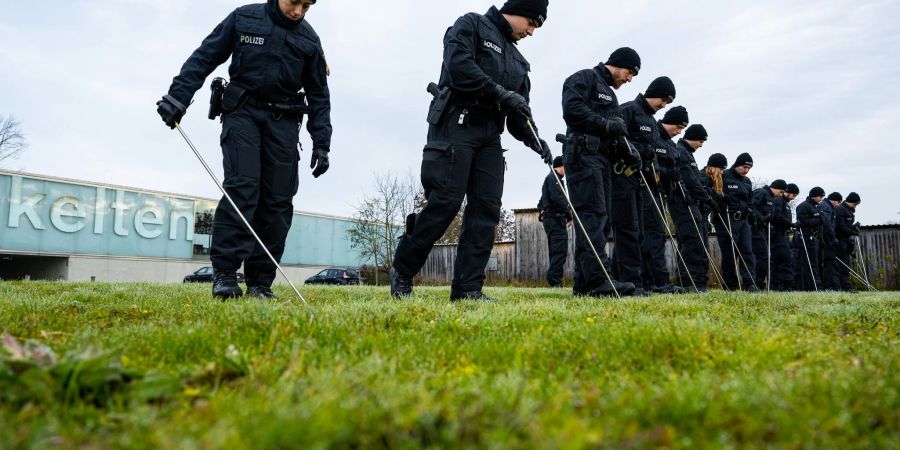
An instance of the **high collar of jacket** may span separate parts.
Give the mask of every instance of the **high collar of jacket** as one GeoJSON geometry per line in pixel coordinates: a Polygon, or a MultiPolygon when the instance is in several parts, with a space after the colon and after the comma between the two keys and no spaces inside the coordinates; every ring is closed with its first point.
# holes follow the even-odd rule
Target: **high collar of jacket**
{"type": "Polygon", "coordinates": [[[512,35],[513,31],[511,26],[504,16],[499,11],[495,6],[492,6],[486,13],[485,15],[499,30],[506,38],[510,42],[516,43],[515,42],[512,35]]]}
{"type": "Polygon", "coordinates": [[[843,206],[852,212],[856,213],[855,212],[855,208],[850,206],[845,202],[842,202],[842,206],[843,206]]]}
{"type": "Polygon", "coordinates": [[[806,202],[810,203],[811,205],[816,206],[819,204],[817,203],[816,203],[813,197],[809,197],[809,195],[806,199],[806,202]]]}
{"type": "Polygon", "coordinates": [[[651,116],[655,115],[655,111],[649,104],[646,100],[643,94],[639,94],[636,96],[635,101],[636,103],[641,106],[642,110],[647,114],[651,116]]]}
{"type": "Polygon", "coordinates": [[[272,21],[277,25],[283,28],[292,30],[297,28],[304,19],[302,19],[295,21],[288,18],[280,9],[278,5],[278,0],[267,0],[266,10],[267,14],[272,21]]]}
{"type": "Polygon", "coordinates": [[[696,150],[690,145],[682,138],[678,140],[678,145],[682,146],[685,149],[691,154],[695,153],[696,150]]]}
{"type": "Polygon", "coordinates": [[[658,130],[662,139],[665,140],[671,141],[671,137],[669,136],[668,132],[663,125],[662,121],[657,121],[658,130]]]}
{"type": "Polygon", "coordinates": [[[745,177],[737,172],[735,167],[732,167],[727,170],[734,176],[734,177],[740,180],[744,179],[745,177]]]}
{"type": "Polygon", "coordinates": [[[607,69],[603,63],[596,65],[594,70],[604,81],[608,86],[612,86],[613,82],[612,75],[608,69],[607,69]]]}

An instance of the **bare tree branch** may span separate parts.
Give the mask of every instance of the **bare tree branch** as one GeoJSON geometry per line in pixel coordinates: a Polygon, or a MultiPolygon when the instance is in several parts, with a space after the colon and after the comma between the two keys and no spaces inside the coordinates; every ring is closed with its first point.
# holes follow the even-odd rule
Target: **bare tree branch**
{"type": "Polygon", "coordinates": [[[421,187],[412,175],[400,176],[392,172],[380,174],[375,173],[372,194],[359,202],[355,216],[357,223],[347,232],[352,246],[359,251],[364,260],[370,261],[375,267],[377,284],[379,269],[389,270],[392,264],[393,258],[398,236],[402,234],[406,216],[415,211],[422,196],[421,187]]]}
{"type": "Polygon", "coordinates": [[[0,163],[8,159],[16,159],[27,147],[24,134],[21,130],[20,126],[20,122],[10,115],[5,117],[0,114],[0,163]]]}

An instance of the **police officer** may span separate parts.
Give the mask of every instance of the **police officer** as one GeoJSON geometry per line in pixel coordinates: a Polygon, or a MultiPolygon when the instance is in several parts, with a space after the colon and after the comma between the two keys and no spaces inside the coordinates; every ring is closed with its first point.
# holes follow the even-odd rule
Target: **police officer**
{"type": "Polygon", "coordinates": [[[537,207],[540,212],[540,218],[547,236],[548,245],[549,265],[546,275],[546,279],[550,287],[561,288],[564,265],[567,257],[568,243],[568,226],[571,222],[572,218],[567,201],[559,185],[565,185],[564,179],[565,171],[562,156],[557,156],[553,161],[554,173],[548,174],[542,186],[542,195],[537,207]]]}
{"type": "Polygon", "coordinates": [[[793,259],[788,238],[793,224],[792,210],[790,204],[799,192],[799,188],[794,184],[785,184],[785,190],[781,195],[774,198],[772,207],[770,248],[771,254],[771,274],[770,289],[774,291],[788,291],[792,289],[794,274],[793,259]]]}
{"type": "Polygon", "coordinates": [[[412,294],[412,280],[424,264],[435,242],[441,237],[460,209],[463,199],[467,198],[451,290],[451,300],[491,300],[482,293],[485,270],[493,245],[496,227],[499,223],[505,166],[500,137],[506,124],[511,134],[541,155],[547,165],[553,162],[547,142],[536,139],[526,124],[531,114],[528,104],[530,87],[528,62],[518,51],[516,43],[529,36],[545,22],[548,0],[510,0],[499,9],[492,7],[484,14],[470,13],[460,17],[444,36],[444,50],[438,97],[433,100],[428,118],[429,126],[421,171],[427,204],[416,217],[412,233],[400,240],[395,254],[391,276],[391,292],[396,298],[412,294]]]}
{"type": "Polygon", "coordinates": [[[665,214],[667,202],[680,179],[675,151],[675,143],[671,140],[682,133],[689,123],[688,111],[682,106],[677,106],[668,110],[661,120],[657,122],[655,141],[653,149],[654,158],[644,165],[645,177],[650,185],[650,190],[642,189],[643,200],[641,246],[642,250],[643,275],[645,286],[651,286],[652,292],[665,294],[682,292],[681,288],[671,284],[666,258],[666,242],[668,237],[661,211],[665,214]]]}
{"type": "Polygon", "coordinates": [[[752,183],[747,175],[753,166],[752,157],[747,153],[742,153],[737,158],[731,168],[723,173],[725,211],[715,215],[715,225],[717,232],[717,238],[722,256],[722,273],[727,289],[734,290],[742,289],[749,292],[758,292],[759,290],[753,279],[755,272],[755,259],[752,247],[752,239],[749,221],[752,190],[752,183]]]}
{"type": "MultiPolygon", "coordinates": [[[[710,208],[714,206],[714,201],[701,181],[699,169],[693,154],[702,147],[708,138],[708,132],[702,124],[694,124],[686,129],[684,136],[675,146],[675,159],[679,173],[678,180],[670,199],[672,219],[675,225],[679,249],[687,269],[699,292],[707,292],[709,264],[705,249],[704,235],[698,231],[701,212],[699,208],[701,204],[710,208]]],[[[685,273],[681,272],[680,285],[685,289],[693,291],[694,287],[685,273]]]]}
{"type": "MultiPolygon", "coordinates": [[[[636,158],[631,158],[633,165],[628,166],[624,159],[620,159],[613,165],[612,186],[612,201],[610,205],[610,213],[613,231],[614,247],[612,260],[614,277],[619,280],[636,284],[634,296],[643,296],[648,294],[642,285],[641,268],[641,252],[639,238],[643,196],[642,194],[643,184],[641,178],[639,162],[636,158]]],[[[673,101],[676,94],[674,83],[667,77],[657,77],[649,86],[644,94],[638,94],[635,100],[620,105],[620,114],[625,122],[629,140],[636,148],[642,160],[649,161],[653,159],[656,128],[656,121],[652,116],[673,101]]]]}
{"type": "Polygon", "coordinates": [[[771,290],[771,280],[768,280],[769,268],[769,262],[772,257],[771,238],[772,231],[771,227],[773,218],[776,214],[775,200],[782,196],[787,184],[783,179],[776,179],[770,184],[754,190],[751,197],[752,237],[752,246],[755,257],[755,264],[756,268],[755,281],[759,287],[768,285],[771,290]]]}
{"type": "Polygon", "coordinates": [[[855,220],[855,213],[857,206],[861,203],[860,196],[855,192],[850,192],[844,202],[839,205],[835,210],[835,232],[838,243],[835,248],[835,252],[836,262],[835,269],[839,283],[840,290],[850,292],[854,291],[853,285],[850,280],[849,276],[850,272],[849,267],[852,267],[852,263],[851,258],[855,252],[856,248],[853,241],[854,237],[858,239],[860,232],[859,227],[855,220]]]}
{"type": "Polygon", "coordinates": [[[703,243],[708,247],[708,237],[711,230],[711,223],[709,219],[711,214],[723,212],[726,207],[724,203],[724,192],[723,173],[728,164],[727,159],[722,153],[713,153],[708,159],[707,165],[700,171],[699,176],[700,182],[713,202],[706,204],[700,204],[699,207],[701,215],[700,222],[703,243]]]}
{"type": "Polygon", "coordinates": [[[632,167],[639,163],[637,151],[629,148],[623,138],[627,133],[627,125],[620,115],[615,89],[632,80],[639,73],[641,62],[639,55],[632,48],[624,47],[614,51],[606,61],[593,68],[579,71],[567,78],[564,83],[562,96],[563,116],[566,122],[568,142],[564,147],[564,163],[568,181],[568,188],[573,205],[587,232],[590,244],[582,233],[575,233],[575,285],[572,291],[577,295],[587,295],[597,297],[632,294],[635,288],[634,283],[614,281],[606,276],[611,273],[605,248],[611,198],[611,162],[623,159],[632,167]],[[591,242],[602,260],[598,261],[590,246],[591,242]]]}
{"type": "MultiPolygon", "coordinates": [[[[252,4],[238,8],[224,19],[189,58],[173,81],[167,94],[157,104],[159,113],[166,125],[173,128],[180,122],[195,93],[213,70],[231,58],[229,72],[231,79],[221,99],[223,128],[221,137],[224,171],[224,188],[275,258],[280,260],[293,214],[292,200],[298,189],[298,131],[304,111],[309,113],[307,127],[313,142],[311,165],[315,178],[329,169],[328,155],[331,141],[330,98],[326,77],[328,71],[319,37],[304,17],[315,0],[269,0],[264,4],[252,4]]],[[[214,269],[213,296],[224,298],[238,297],[244,294],[236,282],[236,271],[243,262],[248,294],[265,298],[275,298],[270,288],[277,269],[249,232],[234,209],[223,196],[215,212],[210,257],[214,269]]]]}
{"type": "Polygon", "coordinates": [[[799,260],[795,261],[795,267],[799,275],[799,290],[811,291],[824,289],[821,280],[821,275],[819,263],[819,253],[821,239],[824,233],[824,223],[817,206],[825,197],[825,191],[820,187],[814,187],[810,192],[806,200],[798,205],[796,210],[798,234],[793,238],[799,260]]]}
{"type": "Polygon", "coordinates": [[[840,264],[835,261],[836,246],[839,244],[835,234],[835,208],[840,205],[843,199],[842,195],[836,191],[828,195],[827,200],[820,202],[817,206],[823,221],[823,235],[821,243],[821,266],[822,282],[825,290],[832,290],[836,291],[840,289],[837,273],[834,266],[840,264]]]}

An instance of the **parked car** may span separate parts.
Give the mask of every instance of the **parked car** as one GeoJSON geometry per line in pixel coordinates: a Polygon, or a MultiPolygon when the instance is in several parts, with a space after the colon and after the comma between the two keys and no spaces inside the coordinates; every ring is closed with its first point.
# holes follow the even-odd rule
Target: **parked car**
{"type": "Polygon", "coordinates": [[[305,284],[326,284],[337,285],[360,284],[359,273],[357,269],[347,268],[329,268],[321,271],[317,274],[305,280],[305,284]]]}
{"type": "MultiPolygon", "coordinates": [[[[203,267],[192,273],[184,277],[183,282],[188,283],[194,282],[195,283],[211,283],[213,275],[213,268],[208,266],[207,267],[203,267]]],[[[244,282],[244,276],[241,272],[237,272],[237,282],[240,283],[244,282]]]]}

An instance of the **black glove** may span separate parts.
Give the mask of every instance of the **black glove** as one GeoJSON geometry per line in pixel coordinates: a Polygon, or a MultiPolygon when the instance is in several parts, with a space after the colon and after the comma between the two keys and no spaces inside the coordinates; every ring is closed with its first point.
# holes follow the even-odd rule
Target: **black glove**
{"type": "Polygon", "coordinates": [[[313,148],[310,164],[310,169],[314,169],[312,175],[316,178],[325,173],[329,168],[329,149],[322,147],[313,148]]]}
{"type": "Polygon", "coordinates": [[[539,213],[539,222],[543,222],[544,220],[544,212],[542,211],[540,212],[539,213]]]}
{"type": "Polygon", "coordinates": [[[161,117],[164,123],[172,129],[180,122],[186,111],[186,107],[170,95],[164,95],[161,100],[156,103],[158,113],[161,117]]]}
{"type": "Polygon", "coordinates": [[[494,85],[493,94],[500,107],[511,114],[517,114],[530,119],[531,117],[531,111],[527,100],[521,95],[515,92],[505,89],[499,85],[494,85]]]}
{"type": "Polygon", "coordinates": [[[620,117],[614,117],[607,119],[605,127],[607,136],[612,137],[616,137],[627,136],[627,130],[625,121],[620,117]]]}
{"type": "Polygon", "coordinates": [[[535,139],[533,136],[526,140],[525,144],[529,147],[535,152],[540,155],[543,160],[546,164],[552,164],[553,160],[553,156],[547,142],[542,139],[535,139]]]}

